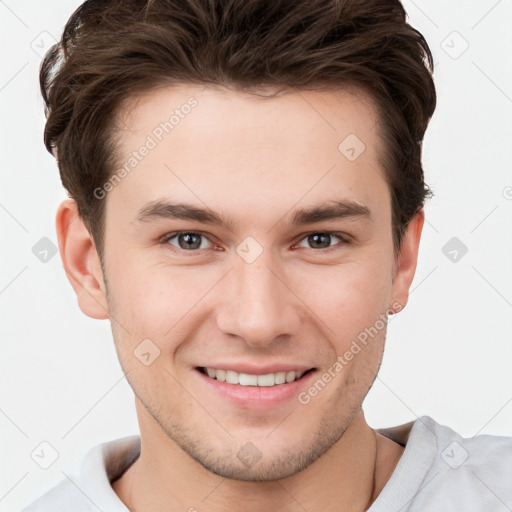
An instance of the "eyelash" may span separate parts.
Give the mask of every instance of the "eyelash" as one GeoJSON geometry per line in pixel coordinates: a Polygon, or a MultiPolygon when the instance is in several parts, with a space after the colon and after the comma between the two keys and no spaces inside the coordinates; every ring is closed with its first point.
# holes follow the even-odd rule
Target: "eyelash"
{"type": "MultiPolygon", "coordinates": [[[[310,236],[316,234],[330,235],[340,239],[342,241],[332,246],[324,248],[308,248],[314,251],[323,253],[330,252],[337,249],[340,244],[343,245],[350,244],[351,240],[350,236],[343,232],[325,231],[311,231],[311,232],[303,234],[297,243],[299,243],[310,236]]],[[[197,255],[200,251],[207,250],[205,249],[199,249],[187,250],[172,246],[169,242],[181,234],[189,234],[202,236],[207,239],[210,243],[215,244],[208,238],[207,234],[199,231],[177,231],[175,232],[167,233],[160,239],[159,243],[163,245],[167,245],[171,247],[171,250],[184,253],[191,253],[191,255],[197,255]]]]}

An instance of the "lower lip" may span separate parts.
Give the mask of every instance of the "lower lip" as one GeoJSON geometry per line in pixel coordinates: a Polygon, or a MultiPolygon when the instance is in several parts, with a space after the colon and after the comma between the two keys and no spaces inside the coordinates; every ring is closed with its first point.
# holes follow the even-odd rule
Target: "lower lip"
{"type": "Polygon", "coordinates": [[[294,398],[297,398],[299,393],[307,386],[314,377],[316,370],[311,370],[306,373],[299,379],[289,383],[271,386],[246,386],[221,382],[206,375],[196,368],[195,371],[206,385],[210,389],[229,400],[238,407],[254,409],[266,409],[282,405],[294,398]]]}

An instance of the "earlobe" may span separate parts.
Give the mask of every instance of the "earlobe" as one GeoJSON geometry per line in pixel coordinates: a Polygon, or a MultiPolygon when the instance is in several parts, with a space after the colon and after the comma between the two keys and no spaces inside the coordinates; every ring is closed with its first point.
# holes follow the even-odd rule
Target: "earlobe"
{"type": "Polygon", "coordinates": [[[406,305],[408,301],[410,287],[414,278],[417,264],[419,247],[424,221],[424,211],[422,210],[414,216],[409,223],[403,237],[400,252],[397,258],[393,279],[392,290],[392,300],[389,307],[396,312],[401,311],[406,305]]]}
{"type": "Polygon", "coordinates": [[[60,204],[56,216],[56,225],[59,249],[66,274],[77,296],[79,307],[87,316],[97,319],[105,319],[109,318],[108,306],[106,298],[106,294],[100,262],[95,245],[88,231],[78,213],[76,202],[72,199],[67,199],[60,204]]]}

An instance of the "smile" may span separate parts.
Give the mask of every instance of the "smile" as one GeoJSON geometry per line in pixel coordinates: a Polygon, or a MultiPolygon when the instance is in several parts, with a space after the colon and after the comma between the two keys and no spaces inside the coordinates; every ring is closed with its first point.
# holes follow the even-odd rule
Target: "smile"
{"type": "Polygon", "coordinates": [[[244,386],[248,386],[271,387],[293,382],[300,379],[305,374],[312,370],[302,371],[284,371],[259,375],[241,373],[231,370],[199,367],[199,371],[211,378],[221,382],[225,382],[229,384],[244,386]]]}

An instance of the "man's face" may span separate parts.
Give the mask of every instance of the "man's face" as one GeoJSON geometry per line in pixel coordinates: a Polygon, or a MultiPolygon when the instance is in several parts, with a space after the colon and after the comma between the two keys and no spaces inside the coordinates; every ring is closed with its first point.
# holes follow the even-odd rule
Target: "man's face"
{"type": "Polygon", "coordinates": [[[386,330],[381,320],[395,300],[390,194],[377,158],[381,150],[375,110],[366,95],[343,92],[296,92],[268,100],[232,92],[183,86],[151,92],[122,113],[121,147],[124,163],[145,144],[151,149],[107,195],[104,263],[111,321],[118,356],[135,394],[141,426],[165,434],[210,471],[226,477],[248,480],[284,478],[306,467],[336,442],[358,412],[380,366],[386,330]],[[204,367],[254,374],[313,369],[294,382],[271,386],[249,387],[217,381],[201,372],[204,367]],[[150,209],[155,200],[215,211],[229,225],[172,217],[170,208],[150,209]],[[332,207],[337,201],[360,206],[335,219],[308,218],[306,223],[293,223],[296,211],[332,207]],[[180,109],[179,122],[167,133],[158,128],[176,109],[180,109]],[[355,355],[340,366],[334,363],[351,349],[355,355]],[[308,392],[322,376],[329,382],[308,392]],[[192,96],[198,102],[191,108],[182,108],[192,96]]]}

